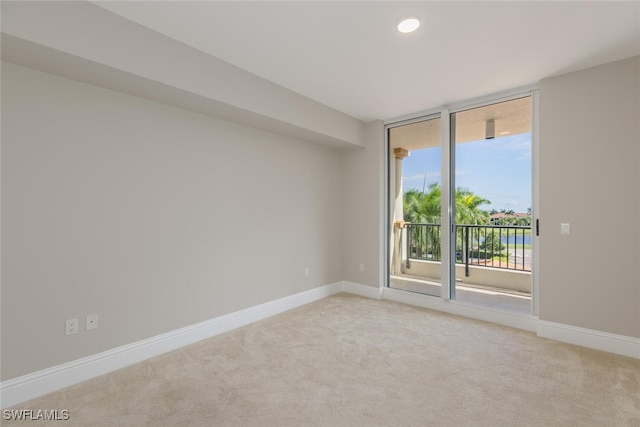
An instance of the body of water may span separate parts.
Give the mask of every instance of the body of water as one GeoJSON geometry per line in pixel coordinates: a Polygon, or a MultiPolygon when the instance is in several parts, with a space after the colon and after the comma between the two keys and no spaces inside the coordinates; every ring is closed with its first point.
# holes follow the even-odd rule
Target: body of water
{"type": "Polygon", "coordinates": [[[511,235],[507,238],[506,236],[502,236],[501,242],[504,244],[511,244],[509,245],[515,244],[522,245],[520,244],[530,245],[531,243],[532,236],[530,235],[524,235],[518,234],[520,235],[511,235]]]}

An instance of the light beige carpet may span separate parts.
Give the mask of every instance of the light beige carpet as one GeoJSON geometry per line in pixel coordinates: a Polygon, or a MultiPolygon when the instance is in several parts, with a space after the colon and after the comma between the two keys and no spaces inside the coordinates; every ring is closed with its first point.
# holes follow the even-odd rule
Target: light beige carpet
{"type": "Polygon", "coordinates": [[[19,423],[4,421],[3,425],[110,426],[579,426],[640,426],[640,361],[538,338],[534,334],[387,301],[380,301],[340,294],[17,406],[23,409],[69,410],[69,421],[19,423]]]}

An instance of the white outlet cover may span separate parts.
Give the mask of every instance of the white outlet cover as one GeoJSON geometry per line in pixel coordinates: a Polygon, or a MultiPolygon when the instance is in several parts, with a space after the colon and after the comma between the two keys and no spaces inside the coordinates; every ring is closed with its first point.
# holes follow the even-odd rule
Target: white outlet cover
{"type": "Polygon", "coordinates": [[[66,329],[65,331],[66,335],[78,334],[78,320],[77,318],[75,319],[70,319],[66,320],[66,329]]]}
{"type": "Polygon", "coordinates": [[[97,314],[91,314],[86,316],[86,330],[90,330],[95,329],[98,327],[98,318],[97,314]]]}

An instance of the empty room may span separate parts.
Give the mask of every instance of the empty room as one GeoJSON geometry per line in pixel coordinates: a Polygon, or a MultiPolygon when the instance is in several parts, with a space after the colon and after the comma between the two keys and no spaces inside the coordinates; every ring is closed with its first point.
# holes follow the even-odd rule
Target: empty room
{"type": "Polygon", "coordinates": [[[146,426],[561,426],[640,426],[640,28],[640,2],[94,1],[1,1],[1,143],[0,425],[146,426]]]}

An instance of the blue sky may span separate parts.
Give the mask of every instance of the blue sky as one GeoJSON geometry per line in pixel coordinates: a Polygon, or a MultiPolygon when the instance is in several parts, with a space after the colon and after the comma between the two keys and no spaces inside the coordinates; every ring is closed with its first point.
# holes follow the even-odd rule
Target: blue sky
{"type": "MultiPolygon", "coordinates": [[[[456,144],[456,187],[466,187],[478,195],[490,200],[492,205],[484,205],[482,209],[503,209],[526,213],[531,206],[531,133],[456,144]]],[[[440,182],[440,147],[411,151],[410,156],[403,160],[403,190],[416,189],[421,191],[426,180],[426,185],[435,182],[440,182]]]]}

